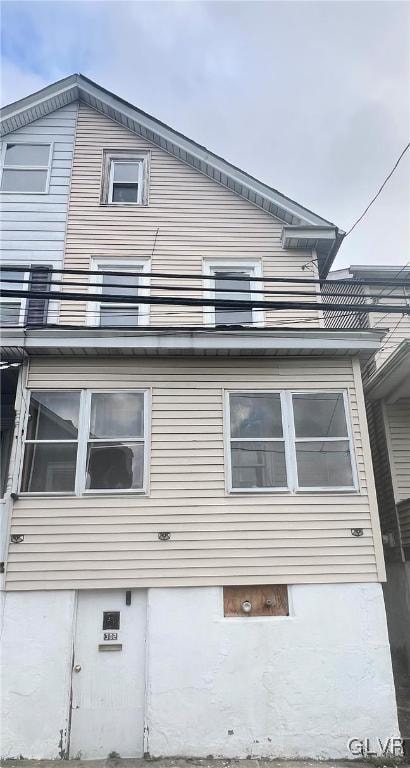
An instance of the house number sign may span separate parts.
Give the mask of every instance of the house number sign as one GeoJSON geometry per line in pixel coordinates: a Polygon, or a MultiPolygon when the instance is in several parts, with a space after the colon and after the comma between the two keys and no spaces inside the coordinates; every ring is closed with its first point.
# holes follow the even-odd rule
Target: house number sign
{"type": "Polygon", "coordinates": [[[117,640],[118,638],[118,633],[116,632],[105,632],[103,637],[104,641],[110,641],[117,640]]]}

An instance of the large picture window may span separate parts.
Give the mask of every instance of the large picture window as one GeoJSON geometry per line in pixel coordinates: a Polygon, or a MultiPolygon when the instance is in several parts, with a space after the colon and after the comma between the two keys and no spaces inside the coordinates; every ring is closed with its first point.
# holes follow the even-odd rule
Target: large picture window
{"type": "Polygon", "coordinates": [[[139,390],[114,392],[64,391],[31,392],[27,432],[25,443],[21,489],[22,493],[68,493],[144,491],[146,487],[147,469],[146,463],[147,445],[147,391],[139,390]]]}
{"type": "Polygon", "coordinates": [[[352,440],[347,411],[346,393],[340,392],[282,392],[232,392],[227,395],[228,487],[230,491],[268,491],[355,490],[356,484],[352,440]]]}

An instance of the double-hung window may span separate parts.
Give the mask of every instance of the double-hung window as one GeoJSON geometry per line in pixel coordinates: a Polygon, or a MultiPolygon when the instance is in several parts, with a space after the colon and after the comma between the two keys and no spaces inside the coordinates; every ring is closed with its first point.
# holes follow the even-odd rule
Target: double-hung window
{"type": "Polygon", "coordinates": [[[148,273],[150,266],[149,260],[120,261],[107,259],[92,262],[92,271],[97,271],[101,274],[91,276],[90,292],[94,294],[100,294],[103,300],[90,302],[87,312],[87,321],[89,325],[96,325],[102,327],[107,327],[147,325],[149,321],[149,304],[139,303],[140,298],[149,294],[149,278],[148,273]],[[123,301],[122,297],[131,301],[123,301]]]}
{"type": "Polygon", "coordinates": [[[26,301],[26,297],[10,297],[4,296],[3,291],[7,289],[15,291],[19,291],[28,290],[30,274],[29,267],[24,267],[24,271],[16,270],[11,266],[2,266],[0,274],[0,322],[1,326],[10,326],[23,325],[25,317],[26,301]]]}
{"type": "Polygon", "coordinates": [[[28,194],[44,193],[48,191],[52,151],[52,143],[16,143],[8,142],[3,145],[2,154],[0,192],[28,194]]]}
{"type": "Polygon", "coordinates": [[[149,152],[105,151],[104,156],[102,195],[102,203],[117,205],[148,205],[149,152]]]}
{"type": "Polygon", "coordinates": [[[283,490],[296,491],[355,490],[357,486],[351,430],[348,415],[348,406],[346,392],[296,392],[283,391],[279,392],[228,392],[226,409],[227,429],[228,489],[232,491],[273,491],[283,490]]]}
{"type": "Polygon", "coordinates": [[[147,471],[148,395],[146,390],[103,391],[95,392],[84,391],[40,391],[31,393],[27,437],[25,441],[21,491],[25,493],[75,493],[130,492],[145,491],[147,482],[147,471]]]}
{"type": "Polygon", "coordinates": [[[33,325],[41,325],[47,323],[49,302],[47,296],[50,289],[50,284],[52,273],[51,267],[42,265],[34,267],[27,266],[17,269],[11,265],[3,265],[0,272],[0,326],[33,325]],[[9,296],[3,295],[6,289],[13,291],[35,291],[45,295],[40,298],[9,296]]]}
{"type": "Polygon", "coordinates": [[[238,306],[230,307],[214,307],[205,309],[205,320],[206,324],[218,326],[225,325],[244,325],[257,326],[263,324],[263,311],[249,307],[241,308],[241,304],[261,299],[261,295],[254,292],[261,289],[263,283],[253,280],[262,276],[261,265],[258,260],[237,260],[233,261],[220,259],[221,260],[204,261],[204,272],[210,277],[205,282],[204,298],[235,302],[238,306]]]}

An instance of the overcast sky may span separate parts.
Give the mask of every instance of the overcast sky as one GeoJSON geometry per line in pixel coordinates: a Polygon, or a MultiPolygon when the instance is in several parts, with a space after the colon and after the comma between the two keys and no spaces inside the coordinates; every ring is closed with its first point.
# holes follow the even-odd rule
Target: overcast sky
{"type": "MultiPolygon", "coordinates": [[[[9,103],[73,72],[81,72],[300,203],[347,230],[369,202],[408,141],[410,132],[410,4],[406,2],[166,2],[2,2],[2,104],[9,103]]],[[[405,264],[410,258],[410,151],[363,222],[343,244],[334,267],[368,263],[405,264]]]]}

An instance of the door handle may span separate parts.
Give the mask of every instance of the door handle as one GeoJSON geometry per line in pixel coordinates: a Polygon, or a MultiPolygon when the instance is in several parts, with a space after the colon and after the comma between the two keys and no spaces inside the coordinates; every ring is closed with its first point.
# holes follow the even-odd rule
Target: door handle
{"type": "Polygon", "coordinates": [[[74,667],[74,671],[77,673],[81,671],[82,668],[80,664],[76,664],[74,667]]]}

